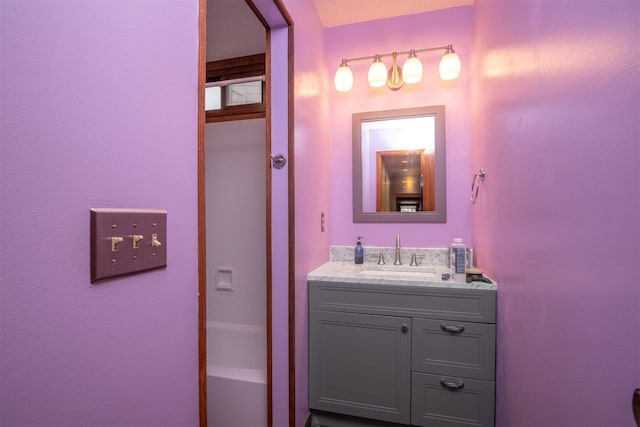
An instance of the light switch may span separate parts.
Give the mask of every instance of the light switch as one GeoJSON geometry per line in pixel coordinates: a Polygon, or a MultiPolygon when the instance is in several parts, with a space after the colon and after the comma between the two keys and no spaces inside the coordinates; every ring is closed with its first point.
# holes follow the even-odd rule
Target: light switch
{"type": "Polygon", "coordinates": [[[117,252],[118,250],[118,245],[124,240],[123,238],[118,236],[113,236],[115,237],[110,237],[111,245],[111,251],[113,252],[117,252]]]}
{"type": "Polygon", "coordinates": [[[132,245],[133,249],[139,249],[140,247],[140,241],[144,239],[144,236],[142,235],[132,235],[131,237],[132,241],[132,245]]]}
{"type": "Polygon", "coordinates": [[[166,230],[167,210],[137,209],[93,208],[90,211],[90,237],[91,283],[114,277],[136,273],[167,266],[167,237],[166,230]]]}

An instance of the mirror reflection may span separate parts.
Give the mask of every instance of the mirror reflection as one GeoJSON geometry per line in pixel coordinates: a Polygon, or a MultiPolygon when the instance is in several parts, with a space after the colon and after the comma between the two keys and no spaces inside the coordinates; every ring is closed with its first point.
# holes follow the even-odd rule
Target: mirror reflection
{"type": "Polygon", "coordinates": [[[353,115],[354,195],[354,222],[446,222],[444,123],[444,106],[435,106],[410,109],[363,113],[358,113],[353,115]]]}

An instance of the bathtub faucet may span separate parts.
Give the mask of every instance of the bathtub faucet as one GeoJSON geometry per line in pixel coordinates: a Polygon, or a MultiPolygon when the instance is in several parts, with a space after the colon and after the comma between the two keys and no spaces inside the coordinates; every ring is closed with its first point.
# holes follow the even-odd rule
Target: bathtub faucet
{"type": "Polygon", "coordinates": [[[400,252],[400,237],[398,234],[396,237],[396,243],[395,256],[394,265],[401,265],[400,252]]]}

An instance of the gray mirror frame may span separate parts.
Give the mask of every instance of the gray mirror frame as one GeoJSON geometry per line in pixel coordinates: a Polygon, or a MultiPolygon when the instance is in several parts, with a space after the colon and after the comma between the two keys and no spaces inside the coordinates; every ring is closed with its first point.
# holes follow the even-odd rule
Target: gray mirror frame
{"type": "Polygon", "coordinates": [[[446,211],[446,151],[445,128],[445,105],[432,106],[358,113],[352,113],[352,132],[353,216],[353,223],[445,223],[447,218],[446,211]],[[411,212],[363,212],[362,183],[362,151],[361,126],[362,122],[423,116],[435,116],[435,169],[436,207],[435,211],[411,212]]]}

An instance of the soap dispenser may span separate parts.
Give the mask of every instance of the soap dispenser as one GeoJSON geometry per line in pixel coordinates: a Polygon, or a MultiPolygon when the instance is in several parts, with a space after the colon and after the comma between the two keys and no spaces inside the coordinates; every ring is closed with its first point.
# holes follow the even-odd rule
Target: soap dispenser
{"type": "Polygon", "coordinates": [[[354,255],[355,264],[363,264],[364,254],[364,250],[361,241],[362,237],[359,236],[355,247],[355,257],[354,255]]]}

